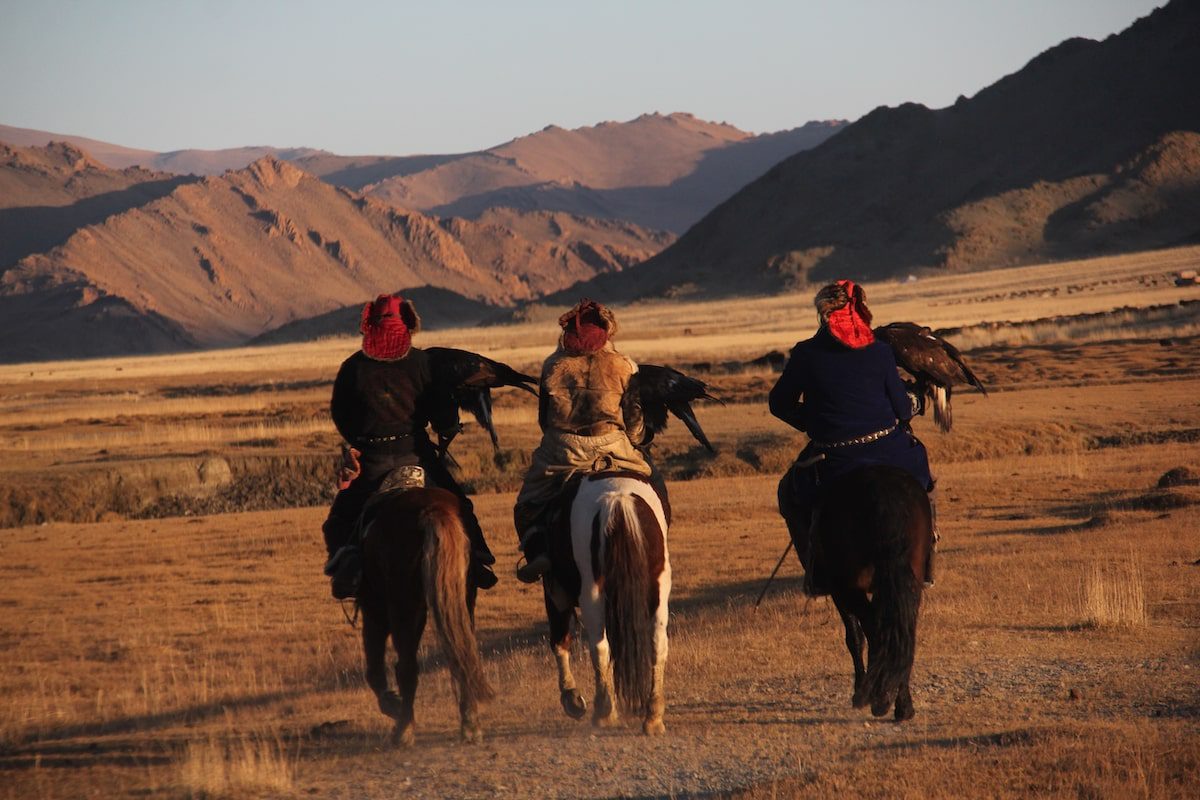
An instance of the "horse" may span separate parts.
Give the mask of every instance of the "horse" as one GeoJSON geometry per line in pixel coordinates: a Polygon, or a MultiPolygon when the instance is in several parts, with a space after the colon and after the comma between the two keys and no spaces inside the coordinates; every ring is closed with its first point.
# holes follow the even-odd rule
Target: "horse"
{"type": "Polygon", "coordinates": [[[634,713],[641,713],[643,732],[649,736],[665,733],[664,673],[668,651],[667,628],[671,573],[666,540],[669,514],[651,484],[641,475],[600,473],[584,477],[569,508],[569,537],[556,537],[551,547],[554,571],[543,579],[551,648],[557,662],[561,705],[569,717],[582,720],[588,705],[577,688],[571,668],[570,649],[573,635],[574,609],[578,607],[587,634],[595,677],[595,693],[592,723],[601,728],[619,724],[618,699],[634,713]]]}
{"type": "Polygon", "coordinates": [[[927,553],[932,541],[932,514],[927,492],[908,471],[888,465],[871,465],[857,468],[831,483],[814,512],[812,535],[814,562],[823,574],[845,628],[845,640],[854,665],[853,707],[861,708],[869,704],[874,717],[885,715],[894,702],[894,716],[897,721],[909,720],[915,714],[909,684],[915,654],[916,630],[927,553]],[[864,641],[869,647],[868,664],[864,670],[863,657],[864,641]]]}
{"type": "Polygon", "coordinates": [[[359,596],[367,683],[374,692],[380,711],[395,721],[392,744],[408,746],[415,740],[413,706],[418,680],[417,651],[428,615],[432,616],[459,703],[461,739],[477,743],[482,737],[477,707],[494,696],[484,673],[474,630],[475,587],[470,581],[468,566],[470,545],[461,520],[458,497],[441,488],[415,488],[381,495],[372,507],[373,515],[364,529],[362,544],[364,576],[359,596]],[[385,662],[387,638],[390,634],[397,657],[395,668],[396,691],[389,688],[385,662]]]}

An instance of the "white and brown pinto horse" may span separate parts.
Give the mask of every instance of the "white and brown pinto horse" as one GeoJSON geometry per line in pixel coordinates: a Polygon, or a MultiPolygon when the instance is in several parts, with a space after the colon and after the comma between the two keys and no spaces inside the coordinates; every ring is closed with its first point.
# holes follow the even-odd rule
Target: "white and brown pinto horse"
{"type": "Polygon", "coordinates": [[[568,579],[557,584],[576,596],[569,601],[547,581],[546,602],[551,631],[551,645],[557,661],[561,702],[568,715],[578,719],[586,713],[586,705],[576,685],[570,662],[574,606],[578,607],[587,634],[595,676],[593,724],[605,728],[619,723],[618,698],[633,712],[641,715],[645,734],[664,733],[664,675],[668,649],[667,627],[671,574],[667,544],[667,514],[653,487],[641,476],[617,473],[592,475],[583,480],[569,510],[570,557],[578,574],[578,584],[568,579]]]}

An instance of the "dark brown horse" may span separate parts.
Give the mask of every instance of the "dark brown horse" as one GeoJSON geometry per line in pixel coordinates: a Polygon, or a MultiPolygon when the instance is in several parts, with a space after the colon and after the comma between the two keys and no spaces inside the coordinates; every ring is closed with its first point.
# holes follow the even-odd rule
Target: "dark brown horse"
{"type": "Polygon", "coordinates": [[[915,652],[916,630],[926,555],[932,540],[932,515],[926,490],[906,471],[892,466],[877,465],[858,468],[832,483],[815,513],[812,530],[814,556],[824,574],[845,627],[846,643],[853,661],[855,675],[853,704],[857,709],[869,704],[875,717],[885,715],[894,702],[894,718],[900,722],[915,715],[909,685],[915,652]],[[868,662],[864,670],[863,645],[869,646],[868,662]]]}
{"type": "Polygon", "coordinates": [[[364,581],[360,594],[367,682],[376,695],[380,710],[395,721],[393,743],[407,745],[413,743],[413,704],[418,681],[417,650],[428,616],[432,616],[458,697],[462,738],[473,743],[482,736],[477,706],[494,695],[485,677],[474,632],[473,613],[476,591],[468,576],[469,542],[461,521],[458,498],[448,491],[436,488],[420,488],[381,496],[363,536],[364,581]],[[396,691],[389,688],[385,661],[386,644],[389,633],[398,659],[395,667],[396,691]]]}

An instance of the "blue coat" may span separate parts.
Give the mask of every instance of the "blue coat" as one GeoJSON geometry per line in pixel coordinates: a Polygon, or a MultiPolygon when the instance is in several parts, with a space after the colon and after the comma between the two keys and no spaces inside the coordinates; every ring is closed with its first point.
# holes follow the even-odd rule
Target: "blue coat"
{"type": "Polygon", "coordinates": [[[840,343],[823,326],[814,337],[796,344],[782,374],[768,396],[771,414],[809,435],[812,441],[801,455],[802,460],[822,451],[826,455],[813,476],[824,485],[857,467],[872,464],[889,464],[908,470],[927,490],[932,483],[925,448],[906,428],[913,414],[912,403],[897,372],[895,357],[889,345],[879,341],[855,350],[840,343]],[[893,433],[873,442],[836,448],[821,448],[819,444],[845,441],[895,426],[893,433]]]}

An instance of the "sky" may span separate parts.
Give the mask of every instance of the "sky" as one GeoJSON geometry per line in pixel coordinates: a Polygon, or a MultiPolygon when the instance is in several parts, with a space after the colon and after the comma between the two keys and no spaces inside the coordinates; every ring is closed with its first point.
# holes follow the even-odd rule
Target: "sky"
{"type": "Polygon", "coordinates": [[[754,132],[782,131],[815,119],[856,119],[876,107],[912,101],[943,108],[1018,69],[1045,49],[1075,35],[1098,39],[1123,29],[1165,0],[585,0],[371,0],[331,2],[296,0],[0,0],[0,124],[71,134],[154,151],[263,145],[317,147],[345,154],[451,153],[486,148],[554,124],[568,128],[632,119],[644,113],[682,111],[754,132]]]}

